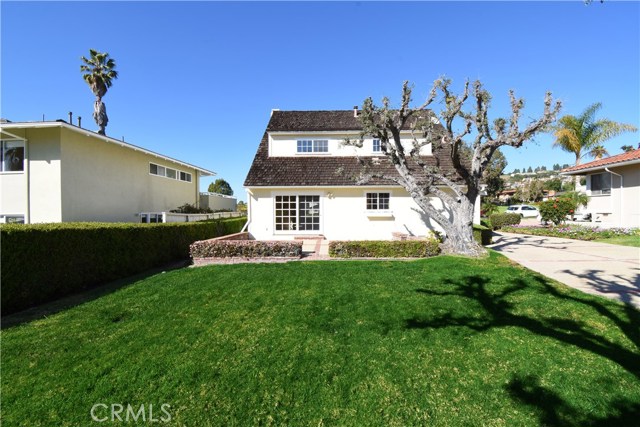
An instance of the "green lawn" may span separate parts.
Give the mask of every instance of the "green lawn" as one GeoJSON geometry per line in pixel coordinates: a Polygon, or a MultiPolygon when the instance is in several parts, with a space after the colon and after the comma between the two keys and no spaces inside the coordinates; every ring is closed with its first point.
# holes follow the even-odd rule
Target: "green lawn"
{"type": "MultiPolygon", "coordinates": [[[[2,331],[2,426],[105,425],[91,421],[90,410],[96,403],[154,406],[155,418],[161,417],[160,404],[170,404],[171,425],[206,426],[288,425],[293,426],[526,426],[552,425],[575,426],[636,426],[640,412],[640,312],[629,307],[574,291],[512,264],[494,252],[488,259],[476,260],[445,256],[411,262],[341,261],[215,266],[177,270],[151,276],[100,298],[46,318],[2,331]]],[[[106,410],[98,410],[99,419],[107,415],[106,410]]]]}
{"type": "Polygon", "coordinates": [[[636,247],[640,247],[640,236],[616,236],[614,237],[601,239],[597,239],[594,241],[599,242],[613,244],[620,245],[636,247]]]}

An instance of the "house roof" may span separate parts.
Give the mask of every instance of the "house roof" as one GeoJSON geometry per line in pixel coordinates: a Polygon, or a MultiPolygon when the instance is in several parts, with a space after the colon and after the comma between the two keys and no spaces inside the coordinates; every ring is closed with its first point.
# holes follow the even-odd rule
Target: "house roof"
{"type": "Polygon", "coordinates": [[[578,175],[593,171],[602,170],[609,167],[614,167],[640,163],[640,149],[634,150],[617,155],[601,159],[568,168],[561,171],[561,174],[566,175],[578,175]]]}
{"type": "MultiPolygon", "coordinates": [[[[71,125],[64,121],[28,122],[13,122],[7,121],[1,123],[0,131],[5,134],[11,135],[7,130],[14,129],[39,128],[61,127],[83,135],[101,139],[106,142],[121,146],[128,149],[141,152],[162,159],[176,163],[186,167],[194,169],[200,172],[202,176],[213,176],[217,173],[155,152],[154,152],[135,145],[124,142],[77,126],[71,125]]],[[[12,135],[13,137],[22,138],[12,135]]]]}
{"type": "MultiPolygon", "coordinates": [[[[327,110],[305,111],[286,111],[274,110],[267,128],[267,132],[297,132],[326,131],[359,131],[363,129],[359,119],[354,114],[354,110],[327,110]]],[[[412,121],[410,119],[402,129],[410,129],[412,121]]],[[[435,117],[429,110],[425,110],[425,114],[430,114],[435,117]]]]}
{"type": "MultiPolygon", "coordinates": [[[[312,156],[270,157],[268,144],[270,132],[352,131],[361,129],[358,119],[353,116],[353,110],[347,111],[274,111],[260,144],[244,184],[245,187],[285,187],[308,186],[352,186],[397,185],[393,181],[377,178],[373,178],[362,184],[355,183],[363,172],[371,174],[398,176],[393,164],[384,156],[362,158],[367,164],[366,170],[358,157],[352,156],[312,156]],[[379,158],[379,163],[373,160],[379,158]]],[[[455,173],[450,156],[440,156],[441,168],[448,173],[455,173]]],[[[418,178],[424,175],[423,169],[414,161],[409,158],[410,167],[418,178]]],[[[423,156],[421,160],[434,167],[437,159],[433,156],[423,156]]]]}

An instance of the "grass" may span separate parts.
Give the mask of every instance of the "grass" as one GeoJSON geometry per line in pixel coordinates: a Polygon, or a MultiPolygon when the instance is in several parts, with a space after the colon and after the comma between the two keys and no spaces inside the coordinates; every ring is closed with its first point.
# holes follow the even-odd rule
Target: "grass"
{"type": "Polygon", "coordinates": [[[614,237],[601,239],[597,239],[594,241],[599,242],[619,245],[636,247],[640,247],[640,236],[616,236],[614,237]]]}
{"type": "Polygon", "coordinates": [[[578,225],[563,225],[555,226],[529,225],[505,226],[501,228],[502,231],[516,233],[574,239],[578,240],[593,241],[627,246],[640,247],[640,229],[636,228],[596,228],[578,225]]]}
{"type": "Polygon", "coordinates": [[[640,409],[640,312],[630,307],[575,291],[515,265],[496,253],[481,261],[445,256],[410,262],[339,261],[217,266],[177,270],[148,277],[103,297],[43,319],[2,331],[2,425],[91,425],[90,410],[95,403],[170,406],[171,425],[218,426],[288,425],[297,426],[476,426],[525,426],[554,425],[573,426],[636,425],[640,409]]]}

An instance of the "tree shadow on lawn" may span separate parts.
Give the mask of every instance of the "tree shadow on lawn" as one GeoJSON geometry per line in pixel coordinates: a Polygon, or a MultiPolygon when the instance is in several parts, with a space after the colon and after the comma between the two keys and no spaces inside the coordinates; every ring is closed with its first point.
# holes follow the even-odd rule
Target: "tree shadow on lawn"
{"type": "MultiPolygon", "coordinates": [[[[445,284],[449,286],[449,290],[439,291],[428,289],[416,289],[418,293],[438,297],[461,297],[480,304],[482,311],[482,316],[457,315],[453,313],[431,317],[416,317],[406,320],[406,328],[411,329],[433,329],[463,327],[480,333],[494,328],[515,327],[585,350],[614,362],[640,380],[640,345],[640,311],[629,305],[615,307],[617,303],[601,302],[588,295],[583,297],[575,293],[566,294],[540,275],[531,276],[543,291],[557,299],[589,307],[612,321],[635,347],[631,350],[587,329],[584,323],[573,319],[557,317],[546,317],[540,314],[533,316],[518,313],[518,303],[508,300],[510,296],[531,287],[531,283],[519,279],[497,292],[487,290],[490,280],[477,274],[456,280],[446,279],[445,284]]],[[[513,398],[536,408],[542,425],[591,425],[595,426],[616,425],[637,425],[640,414],[640,402],[624,401],[611,402],[610,416],[602,419],[584,418],[589,415],[580,413],[553,391],[539,386],[537,378],[532,376],[522,377],[515,375],[505,387],[513,398]],[[571,419],[583,421],[571,423],[571,419]]]]}
{"type": "Polygon", "coordinates": [[[94,300],[114,292],[129,285],[162,272],[183,268],[190,265],[190,260],[185,260],[172,263],[163,267],[151,269],[139,274],[118,280],[67,296],[58,299],[50,302],[26,309],[22,311],[10,314],[1,318],[0,327],[2,330],[17,326],[50,316],[62,311],[94,300]]]}

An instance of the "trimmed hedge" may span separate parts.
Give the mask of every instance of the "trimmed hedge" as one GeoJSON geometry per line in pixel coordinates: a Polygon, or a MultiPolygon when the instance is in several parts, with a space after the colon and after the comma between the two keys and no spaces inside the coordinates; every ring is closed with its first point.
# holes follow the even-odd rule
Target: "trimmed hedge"
{"type": "Polygon", "coordinates": [[[331,241],[329,244],[329,254],[331,257],[344,258],[361,257],[372,258],[421,258],[434,256],[440,254],[440,243],[436,238],[424,240],[390,241],[331,241]]]}
{"type": "Polygon", "coordinates": [[[266,241],[244,240],[212,240],[197,241],[190,245],[191,258],[223,258],[236,257],[251,258],[274,257],[301,257],[303,241],[266,241]]]}
{"type": "Polygon", "coordinates": [[[492,244],[492,230],[489,228],[481,225],[473,224],[473,233],[475,240],[479,243],[484,246],[492,244]]]}
{"type": "Polygon", "coordinates": [[[1,255],[1,280],[2,284],[1,309],[4,315],[56,299],[69,294],[122,278],[189,257],[189,245],[195,241],[240,232],[247,219],[243,217],[206,222],[155,224],[101,223],[70,223],[25,225],[19,224],[0,225],[1,255]]]}
{"type": "Polygon", "coordinates": [[[494,230],[502,228],[503,226],[516,225],[520,224],[522,218],[519,214],[513,213],[499,213],[491,215],[489,219],[492,226],[494,230]]]}

